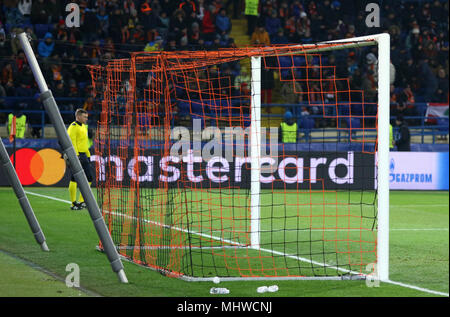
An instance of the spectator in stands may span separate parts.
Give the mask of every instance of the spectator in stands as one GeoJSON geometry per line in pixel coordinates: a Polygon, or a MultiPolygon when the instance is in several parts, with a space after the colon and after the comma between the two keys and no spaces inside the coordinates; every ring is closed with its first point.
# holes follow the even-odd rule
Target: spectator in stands
{"type": "Polygon", "coordinates": [[[234,81],[234,83],[235,95],[242,95],[246,96],[249,95],[250,91],[249,90],[251,81],[251,77],[248,75],[248,71],[244,68],[243,68],[238,76],[237,75],[234,81]]]}
{"type": "Polygon", "coordinates": [[[168,41],[166,46],[164,50],[167,51],[176,51],[177,49],[177,43],[175,38],[174,37],[170,37],[168,41]]]}
{"type": "Polygon", "coordinates": [[[159,18],[158,26],[157,27],[157,31],[161,37],[166,38],[169,29],[170,23],[170,19],[167,14],[166,11],[161,11],[159,18]]]}
{"type": "MultiPolygon", "coordinates": [[[[90,81],[89,73],[82,64],[91,63],[102,63],[111,58],[129,57],[129,52],[153,48],[149,43],[156,43],[156,36],[160,36],[167,49],[176,50],[189,48],[204,49],[214,49],[225,46],[217,37],[221,33],[221,19],[232,22],[223,13],[232,1],[235,9],[238,1],[148,0],[76,1],[81,7],[81,28],[67,29],[64,24],[64,4],[69,1],[49,0],[3,0],[0,9],[0,54],[3,58],[0,64],[1,83],[6,96],[16,96],[16,90],[23,91],[19,74],[23,65],[18,40],[11,38],[10,32],[22,32],[24,28],[33,38],[32,44],[40,56],[48,59],[57,57],[63,62],[59,71],[66,82],[73,78],[78,86],[90,81]],[[178,10],[183,12],[183,26],[174,34],[170,32],[177,23],[172,16],[178,10]],[[53,34],[49,45],[38,42],[47,32],[46,28],[53,34]],[[31,27],[27,26],[28,21],[32,23],[31,27]]],[[[417,100],[421,102],[448,102],[448,2],[437,0],[431,3],[422,1],[414,2],[388,1],[383,7],[382,28],[367,28],[365,21],[366,16],[358,1],[311,1],[266,0],[260,1],[259,12],[263,30],[270,32],[268,39],[258,39],[258,45],[315,42],[388,31],[391,35],[391,69],[395,71],[395,76],[391,76],[394,91],[393,102],[399,92],[407,93],[407,109],[413,111],[413,103],[417,100]],[[285,34],[271,24],[273,18],[278,19],[285,34]]],[[[352,90],[363,90],[367,101],[376,99],[377,69],[376,61],[366,64],[366,54],[376,53],[369,48],[354,49],[355,55],[350,59],[336,52],[336,62],[328,61],[336,67],[336,78],[349,78],[352,90]]],[[[362,98],[362,94],[353,93],[352,102],[362,98]]],[[[54,73],[49,71],[45,73],[53,79],[54,73]]],[[[312,85],[309,90],[322,89],[312,85]]],[[[239,75],[239,69],[232,70],[239,75]]]]}
{"type": "Polygon", "coordinates": [[[20,0],[17,7],[18,7],[19,12],[23,15],[26,20],[30,21],[30,18],[32,6],[32,0],[20,0]]]}
{"type": "MultiPolygon", "coordinates": [[[[12,37],[10,38],[12,53],[13,55],[17,55],[22,48],[19,41],[18,37],[12,37]]],[[[24,31],[22,28],[16,27],[11,30],[11,34],[19,34],[23,32],[24,31]]]]}
{"type": "Polygon", "coordinates": [[[97,20],[97,24],[98,28],[102,31],[103,34],[108,35],[109,23],[109,16],[106,12],[104,7],[100,7],[100,9],[99,11],[96,15],[97,20]]]}
{"type": "MultiPolygon", "coordinates": [[[[275,87],[274,72],[274,66],[276,62],[274,58],[269,57],[265,59],[265,61],[261,64],[265,64],[261,70],[261,102],[267,104],[272,104],[272,94],[275,87]]],[[[267,111],[270,112],[270,106],[267,111]]]]}
{"type": "Polygon", "coordinates": [[[180,37],[181,39],[182,32],[187,26],[185,19],[185,13],[182,9],[178,9],[174,14],[171,20],[170,21],[170,31],[172,35],[176,37],[179,42],[180,37]]]}
{"type": "Polygon", "coordinates": [[[277,11],[276,9],[272,9],[270,15],[271,16],[266,17],[265,20],[265,28],[268,33],[270,38],[272,39],[278,32],[278,31],[282,26],[281,21],[278,17],[277,11]]]}
{"type": "Polygon", "coordinates": [[[157,14],[150,6],[148,3],[144,3],[141,5],[141,9],[140,22],[143,26],[146,31],[148,32],[156,30],[160,22],[159,16],[157,14]]]}
{"type": "Polygon", "coordinates": [[[15,7],[15,3],[10,3],[7,7],[5,2],[5,8],[7,8],[5,14],[5,19],[6,23],[4,24],[7,24],[13,27],[19,26],[25,22],[24,16],[21,14],[17,7],[15,7]]]}
{"type": "Polygon", "coordinates": [[[233,87],[235,81],[235,77],[231,70],[230,66],[228,64],[224,64],[221,68],[221,70],[220,75],[222,79],[221,82],[221,86],[223,89],[223,95],[227,96],[231,96],[233,87]]]}
{"type": "Polygon", "coordinates": [[[282,143],[297,143],[298,132],[298,128],[297,124],[294,120],[293,114],[289,111],[286,111],[284,115],[284,121],[280,124],[279,131],[279,142],[282,143]]]}
{"type": "Polygon", "coordinates": [[[44,57],[42,58],[47,58],[51,56],[54,50],[55,46],[55,44],[53,40],[53,35],[49,32],[47,32],[44,37],[44,39],[40,42],[38,46],[38,50],[39,56],[44,57]]]}
{"type": "Polygon", "coordinates": [[[111,13],[109,27],[109,33],[115,43],[121,42],[121,36],[123,27],[125,26],[127,22],[125,16],[119,6],[111,13]]]}
{"type": "Polygon", "coordinates": [[[189,44],[195,48],[196,47],[199,45],[199,41],[201,38],[200,27],[199,23],[196,22],[192,24],[190,29],[188,31],[188,38],[189,44]]]}
{"type": "Polygon", "coordinates": [[[293,81],[292,78],[292,73],[291,75],[290,71],[288,75],[283,82],[280,92],[286,104],[294,104],[298,103],[299,95],[302,95],[303,90],[301,84],[297,81],[293,81]]]}
{"type": "Polygon", "coordinates": [[[259,22],[258,26],[251,36],[251,41],[252,45],[259,46],[268,46],[271,44],[269,35],[267,31],[265,29],[263,24],[259,22]]]}
{"type": "MultiPolygon", "coordinates": [[[[402,118],[409,117],[413,117],[417,116],[417,112],[415,106],[414,108],[414,104],[409,104],[405,90],[404,90],[398,94],[396,100],[397,98],[397,103],[396,107],[392,110],[392,114],[391,115],[395,117],[401,116],[402,118]]],[[[415,125],[421,123],[419,122],[421,121],[416,118],[411,118],[407,119],[403,120],[411,125],[415,125]]]]}
{"type": "Polygon", "coordinates": [[[397,151],[410,151],[410,132],[408,127],[402,115],[397,115],[395,123],[398,128],[398,129],[394,134],[395,146],[397,147],[397,151]]]}
{"type": "Polygon", "coordinates": [[[418,76],[420,79],[421,84],[422,82],[421,92],[426,100],[433,101],[438,87],[438,82],[436,77],[431,70],[428,59],[423,59],[419,61],[418,70],[418,76]]]}
{"type": "Polygon", "coordinates": [[[49,16],[48,18],[50,23],[54,24],[59,22],[62,18],[62,14],[61,1],[59,0],[47,0],[48,4],[48,8],[49,16]]]}
{"type": "Polygon", "coordinates": [[[163,46],[163,41],[161,37],[160,36],[156,36],[154,41],[152,41],[148,42],[144,49],[145,52],[149,52],[162,50],[163,46]]]}
{"type": "Polygon", "coordinates": [[[179,9],[182,9],[185,13],[186,16],[190,16],[194,11],[194,14],[197,10],[195,2],[192,0],[181,0],[179,5],[179,9]]]}
{"type": "Polygon", "coordinates": [[[38,42],[38,38],[34,32],[33,28],[31,27],[26,27],[25,30],[29,39],[31,39],[30,42],[30,43],[32,47],[38,42]]]}
{"type": "Polygon", "coordinates": [[[13,67],[11,63],[7,63],[3,68],[2,70],[1,79],[1,83],[5,86],[8,82],[14,83],[14,73],[13,67]]]}
{"type": "Polygon", "coordinates": [[[241,13],[242,4],[242,0],[227,0],[225,6],[225,7],[228,11],[229,6],[232,4],[233,8],[232,15],[233,19],[238,19],[241,13]]]}
{"type": "Polygon", "coordinates": [[[63,80],[61,79],[59,80],[55,80],[54,82],[54,86],[52,90],[52,92],[55,98],[63,98],[67,96],[67,92],[65,88],[65,84],[63,80]]]}
{"type": "Polygon", "coordinates": [[[179,49],[182,50],[189,50],[188,44],[189,46],[188,31],[186,26],[181,32],[179,40],[179,49]]]}
{"type": "Polygon", "coordinates": [[[363,77],[363,89],[365,93],[365,97],[367,98],[367,101],[372,101],[376,100],[377,92],[377,85],[378,81],[377,66],[378,62],[376,57],[373,53],[369,53],[366,57],[366,71],[363,77]]]}
{"type": "Polygon", "coordinates": [[[93,110],[94,102],[94,98],[91,96],[89,96],[86,100],[83,105],[83,109],[90,112],[91,111],[93,110]]]}
{"type": "Polygon", "coordinates": [[[232,27],[230,18],[226,15],[226,11],[223,7],[219,12],[219,13],[216,17],[215,25],[221,41],[228,42],[230,32],[232,27]]]}
{"type": "Polygon", "coordinates": [[[74,79],[70,79],[69,81],[69,85],[67,95],[67,97],[72,98],[76,98],[80,97],[77,85],[75,80],[74,79]]]}
{"type": "Polygon", "coordinates": [[[284,44],[288,44],[289,42],[288,38],[284,35],[284,31],[283,28],[279,28],[276,34],[274,35],[272,40],[271,41],[272,44],[275,45],[284,44]]]}
{"type": "Polygon", "coordinates": [[[282,0],[280,5],[278,9],[278,15],[281,21],[282,25],[286,22],[286,20],[291,14],[287,0],[282,0]]]}
{"type": "Polygon", "coordinates": [[[34,24],[45,24],[50,23],[52,19],[51,16],[51,3],[48,2],[43,0],[35,0],[32,2],[31,13],[31,22],[34,24]]]}
{"type": "Polygon", "coordinates": [[[0,56],[4,57],[11,56],[12,54],[11,46],[10,41],[7,41],[5,32],[3,28],[1,28],[0,31],[0,56]]]}
{"type": "Polygon", "coordinates": [[[438,88],[437,88],[435,101],[440,102],[449,102],[449,79],[443,67],[440,67],[438,71],[438,88]]]}
{"type": "Polygon", "coordinates": [[[205,41],[213,41],[215,36],[215,32],[214,17],[212,11],[212,6],[208,6],[210,7],[205,7],[204,11],[204,15],[202,21],[201,28],[203,36],[205,41]]]}

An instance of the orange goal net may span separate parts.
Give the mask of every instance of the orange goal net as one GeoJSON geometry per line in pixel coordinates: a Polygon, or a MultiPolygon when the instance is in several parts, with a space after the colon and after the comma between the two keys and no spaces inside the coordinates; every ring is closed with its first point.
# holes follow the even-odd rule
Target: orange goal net
{"type": "Polygon", "coordinates": [[[216,51],[135,53],[128,59],[113,60],[102,66],[90,66],[95,98],[101,113],[96,134],[94,159],[96,163],[98,202],[114,242],[120,254],[134,262],[157,270],[164,274],[192,280],[259,278],[324,278],[339,279],[367,274],[367,265],[377,262],[377,216],[378,76],[376,64],[354,65],[352,57],[378,52],[370,41],[225,49],[216,51]]]}

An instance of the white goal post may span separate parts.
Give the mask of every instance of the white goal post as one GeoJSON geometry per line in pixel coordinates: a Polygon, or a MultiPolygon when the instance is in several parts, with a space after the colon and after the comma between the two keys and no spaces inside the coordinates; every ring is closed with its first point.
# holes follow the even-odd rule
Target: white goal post
{"type": "MultiPolygon", "coordinates": [[[[333,49],[347,49],[374,45],[378,45],[378,124],[377,128],[378,142],[376,157],[376,186],[378,191],[377,238],[377,266],[374,273],[380,281],[389,281],[389,158],[390,94],[390,35],[386,33],[373,35],[325,42],[314,45],[299,45],[299,50],[311,53],[329,51],[333,49]],[[343,44],[331,48],[325,44],[338,44],[343,44]]],[[[260,138],[261,134],[261,57],[251,57],[251,71],[252,75],[251,90],[252,102],[251,133],[251,248],[259,249],[260,243],[260,187],[259,176],[261,172],[260,158],[261,152],[260,138]]]]}

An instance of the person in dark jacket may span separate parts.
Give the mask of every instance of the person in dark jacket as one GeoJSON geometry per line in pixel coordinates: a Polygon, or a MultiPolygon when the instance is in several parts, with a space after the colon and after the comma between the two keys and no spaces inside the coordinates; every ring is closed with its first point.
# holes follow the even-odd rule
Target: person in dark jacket
{"type": "Polygon", "coordinates": [[[396,118],[396,124],[399,128],[396,132],[394,137],[395,143],[396,148],[397,146],[397,151],[410,151],[410,132],[408,127],[402,115],[398,115],[396,118]]]}

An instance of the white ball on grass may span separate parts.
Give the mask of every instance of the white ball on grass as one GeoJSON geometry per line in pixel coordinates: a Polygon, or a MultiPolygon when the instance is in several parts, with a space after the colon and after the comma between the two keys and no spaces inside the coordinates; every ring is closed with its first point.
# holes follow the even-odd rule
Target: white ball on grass
{"type": "Polygon", "coordinates": [[[213,278],[213,283],[218,284],[220,283],[220,278],[216,276],[216,277],[213,278]]]}

